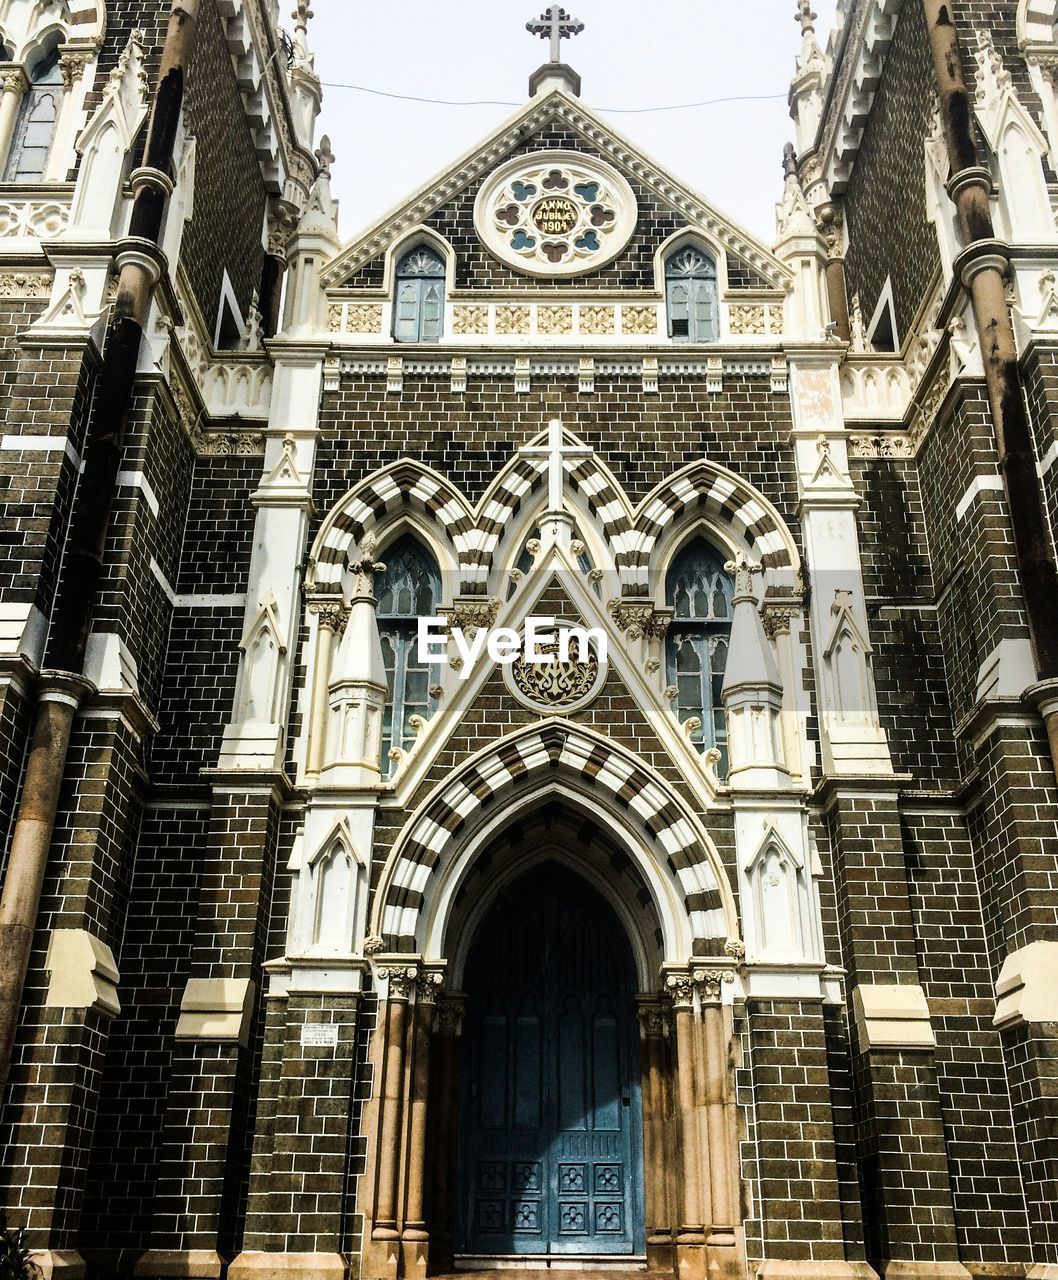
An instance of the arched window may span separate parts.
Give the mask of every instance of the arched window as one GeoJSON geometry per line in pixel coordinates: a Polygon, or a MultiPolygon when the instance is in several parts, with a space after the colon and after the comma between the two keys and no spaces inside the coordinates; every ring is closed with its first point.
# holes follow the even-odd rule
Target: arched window
{"type": "Polygon", "coordinates": [[[5,181],[30,183],[43,181],[58,117],[63,90],[63,84],[57,49],[39,63],[33,72],[30,86],[22,101],[4,176],[5,181]]]}
{"type": "Polygon", "coordinates": [[[689,245],[677,250],[667,258],[665,265],[666,298],[669,336],[676,342],[714,342],[718,336],[718,300],[716,266],[712,258],[697,246],[689,245]]]}
{"type": "Polygon", "coordinates": [[[417,661],[417,627],[419,616],[435,616],[440,599],[440,578],[435,560],[416,539],[406,535],[386,549],[383,558],[387,568],[376,581],[378,597],[378,623],[389,691],[383,725],[382,760],[383,774],[390,771],[389,751],[393,747],[408,749],[416,736],[410,720],[414,716],[428,717],[436,707],[436,701],[430,697],[430,668],[417,661]]]}
{"type": "Polygon", "coordinates": [[[727,767],[727,736],[721,694],[731,628],[733,583],[715,549],[699,537],[684,548],[671,564],[666,581],[666,600],[675,612],[666,638],[667,680],[676,690],[675,706],[681,723],[692,717],[702,722],[690,737],[700,751],[715,746],[723,754],[718,770],[723,776],[727,767]]]}
{"type": "Polygon", "coordinates": [[[425,245],[419,245],[403,256],[397,265],[393,333],[396,340],[406,342],[437,342],[442,335],[445,297],[445,266],[438,254],[425,245]]]}

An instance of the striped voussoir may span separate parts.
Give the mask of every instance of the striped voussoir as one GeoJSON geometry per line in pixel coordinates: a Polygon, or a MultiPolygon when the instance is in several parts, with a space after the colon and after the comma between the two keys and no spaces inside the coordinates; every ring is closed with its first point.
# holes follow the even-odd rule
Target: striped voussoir
{"type": "Polygon", "coordinates": [[[1043,44],[1047,46],[1053,46],[1055,25],[1058,21],[1058,0],[1028,0],[1024,20],[1025,25],[1024,36],[1026,42],[1043,44]]]}
{"type": "Polygon", "coordinates": [[[649,594],[648,567],[656,544],[673,521],[690,511],[702,510],[720,523],[731,526],[739,541],[745,543],[767,571],[793,570],[793,559],[778,518],[759,495],[722,468],[706,462],[701,462],[671,478],[646,499],[629,534],[622,537],[620,546],[615,542],[615,556],[624,595],[649,594]]]}
{"type": "Polygon", "coordinates": [[[696,833],[688,812],[678,798],[629,754],[569,726],[547,725],[529,734],[504,741],[486,757],[465,767],[413,820],[399,846],[399,853],[381,910],[381,931],[388,949],[397,952],[415,952],[417,927],[431,876],[451,853],[462,829],[505,792],[539,778],[541,773],[559,770],[582,785],[607,792],[616,805],[639,821],[680,887],[694,939],[694,953],[705,955],[721,952],[727,934],[723,897],[711,857],[696,833]]]}
{"type": "Polygon", "coordinates": [[[526,497],[540,484],[546,461],[517,457],[500,477],[477,518],[457,491],[436,473],[408,459],[366,479],[347,496],[325,524],[315,547],[316,585],[322,591],[339,589],[345,566],[364,532],[405,507],[415,508],[440,525],[457,554],[461,593],[485,594],[495,550],[508,523],[526,497]]]}

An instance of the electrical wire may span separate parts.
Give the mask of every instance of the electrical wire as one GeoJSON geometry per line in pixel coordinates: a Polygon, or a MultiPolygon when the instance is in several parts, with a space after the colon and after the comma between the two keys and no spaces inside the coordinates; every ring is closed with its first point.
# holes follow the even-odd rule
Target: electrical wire
{"type": "MultiPolygon", "coordinates": [[[[522,102],[502,100],[448,100],[397,93],[349,83],[327,82],[322,82],[324,88],[351,90],[385,98],[426,104],[459,107],[476,107],[491,106],[514,107],[523,106],[522,102]]],[[[755,95],[737,95],[696,102],[637,108],[619,108],[597,107],[593,109],[604,114],[646,114],[703,108],[728,103],[786,99],[786,93],[755,95]]]]}

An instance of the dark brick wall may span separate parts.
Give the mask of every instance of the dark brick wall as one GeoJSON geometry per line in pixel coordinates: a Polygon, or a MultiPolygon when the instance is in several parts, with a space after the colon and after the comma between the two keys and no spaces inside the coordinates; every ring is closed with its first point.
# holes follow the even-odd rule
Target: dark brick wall
{"type": "MultiPolygon", "coordinates": [[[[517,273],[490,254],[479,241],[473,222],[474,203],[482,182],[476,182],[460,195],[431,214],[424,223],[449,241],[456,255],[455,286],[461,289],[492,289],[510,292],[548,292],[570,288],[570,280],[532,277],[517,273]]],[[[688,225],[685,218],[628,175],[639,209],[636,229],[626,250],[604,269],[575,278],[577,290],[655,290],[654,257],[659,244],[688,225]]],[[[550,124],[532,134],[497,161],[541,150],[573,150],[604,159],[599,152],[574,131],[550,124]]],[[[730,258],[728,288],[753,289],[769,287],[749,265],[734,257],[730,258]]],[[[380,256],[361,267],[344,282],[349,286],[359,288],[381,287],[385,260],[380,256]]]]}
{"type": "Polygon", "coordinates": [[[904,340],[940,260],[935,228],[927,219],[924,141],[930,129],[930,112],[934,83],[921,3],[904,3],[885,63],[885,68],[845,196],[845,210],[849,241],[846,268],[849,295],[859,292],[865,320],[869,322],[887,276],[891,274],[899,340],[904,340]]]}

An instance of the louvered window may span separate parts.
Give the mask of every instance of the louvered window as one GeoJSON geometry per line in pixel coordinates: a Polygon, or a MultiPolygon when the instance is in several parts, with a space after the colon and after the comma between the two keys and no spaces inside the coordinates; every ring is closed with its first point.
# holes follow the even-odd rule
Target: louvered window
{"type": "Polygon", "coordinates": [[[718,293],[715,261],[702,250],[694,246],[685,246],[671,255],[666,262],[666,295],[669,335],[675,342],[712,342],[718,338],[718,293]]]}

